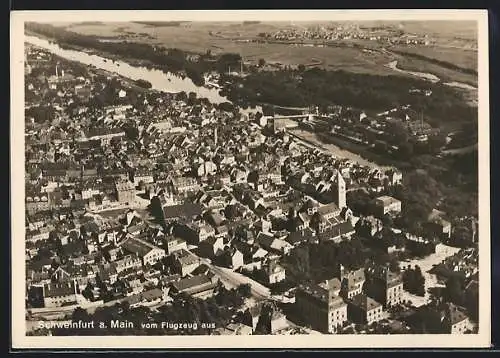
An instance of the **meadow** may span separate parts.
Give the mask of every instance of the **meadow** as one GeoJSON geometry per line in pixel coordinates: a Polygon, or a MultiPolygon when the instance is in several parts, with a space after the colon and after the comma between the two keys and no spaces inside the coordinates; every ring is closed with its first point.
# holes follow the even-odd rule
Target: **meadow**
{"type": "Polygon", "coordinates": [[[460,68],[473,71],[477,69],[477,51],[470,48],[475,46],[476,29],[474,23],[468,22],[455,23],[443,21],[410,22],[392,23],[371,21],[362,24],[363,27],[383,26],[419,34],[426,34],[436,39],[436,46],[394,46],[388,49],[420,55],[420,58],[390,52],[378,51],[383,46],[373,42],[351,42],[350,45],[359,45],[376,50],[372,52],[364,51],[360,48],[343,46],[335,47],[306,47],[275,43],[264,43],[246,42],[258,37],[259,33],[270,32],[299,26],[306,27],[309,23],[271,22],[262,23],[212,22],[181,22],[174,24],[166,22],[163,27],[161,23],[125,22],[102,23],[98,22],[86,23],[57,23],[53,24],[82,34],[109,38],[118,37],[123,40],[160,45],[169,48],[176,48],[186,51],[202,53],[209,51],[215,54],[228,52],[239,53],[246,63],[257,64],[261,58],[268,62],[294,66],[319,61],[321,67],[331,70],[343,69],[350,72],[383,75],[393,75],[406,76],[389,69],[384,65],[397,58],[399,67],[406,70],[432,73],[446,81],[455,81],[477,86],[477,76],[433,62],[433,60],[447,62],[460,68]]]}

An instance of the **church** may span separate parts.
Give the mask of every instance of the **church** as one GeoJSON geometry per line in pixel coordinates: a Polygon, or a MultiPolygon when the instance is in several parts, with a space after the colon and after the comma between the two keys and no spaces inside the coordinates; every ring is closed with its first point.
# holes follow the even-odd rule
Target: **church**
{"type": "Polygon", "coordinates": [[[346,200],[346,183],[340,172],[336,172],[328,181],[322,180],[315,185],[315,189],[314,196],[317,201],[312,199],[307,200],[298,211],[294,219],[295,227],[296,230],[303,230],[308,227],[314,231],[319,241],[334,241],[339,242],[345,239],[349,239],[355,232],[352,220],[352,211],[347,207],[346,200]]]}

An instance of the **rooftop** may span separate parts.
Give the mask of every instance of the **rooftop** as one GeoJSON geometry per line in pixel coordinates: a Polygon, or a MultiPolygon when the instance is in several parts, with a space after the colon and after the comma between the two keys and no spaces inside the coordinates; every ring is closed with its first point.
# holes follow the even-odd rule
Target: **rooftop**
{"type": "Polygon", "coordinates": [[[211,279],[206,275],[198,275],[191,277],[182,279],[173,283],[172,285],[176,290],[180,292],[201,286],[208,285],[212,283],[211,279]]]}
{"type": "Polygon", "coordinates": [[[382,306],[380,303],[369,297],[366,294],[362,293],[355,296],[351,299],[351,303],[356,306],[362,309],[363,311],[368,312],[372,310],[382,306]]]}
{"type": "Polygon", "coordinates": [[[158,250],[162,250],[154,245],[143,240],[136,238],[129,238],[120,245],[125,249],[130,252],[135,253],[140,256],[144,256],[153,250],[157,249],[158,250]]]}

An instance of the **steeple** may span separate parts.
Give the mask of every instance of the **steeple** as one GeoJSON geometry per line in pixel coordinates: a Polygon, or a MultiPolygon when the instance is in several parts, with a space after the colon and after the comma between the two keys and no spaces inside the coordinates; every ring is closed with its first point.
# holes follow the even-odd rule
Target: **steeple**
{"type": "Polygon", "coordinates": [[[347,206],[346,203],[346,185],[345,181],[340,172],[339,170],[337,173],[336,183],[337,185],[337,206],[341,209],[342,209],[347,206]]]}

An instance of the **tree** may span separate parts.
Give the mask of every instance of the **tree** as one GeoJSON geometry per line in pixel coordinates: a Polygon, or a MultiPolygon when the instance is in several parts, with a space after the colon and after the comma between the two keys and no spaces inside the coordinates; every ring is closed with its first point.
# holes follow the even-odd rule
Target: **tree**
{"type": "Polygon", "coordinates": [[[400,159],[407,160],[411,158],[413,154],[414,150],[414,147],[412,143],[408,141],[399,144],[397,153],[400,159]]]}
{"type": "Polygon", "coordinates": [[[385,214],[382,218],[382,222],[385,227],[391,227],[395,224],[394,223],[392,216],[389,214],[385,214]]]}
{"type": "Polygon", "coordinates": [[[390,121],[392,122],[388,122],[385,129],[388,134],[391,135],[393,140],[395,144],[399,146],[401,144],[407,142],[409,137],[408,130],[405,125],[401,122],[397,121],[390,121]]]}
{"type": "Polygon", "coordinates": [[[405,290],[413,294],[420,296],[425,296],[425,279],[422,274],[420,267],[417,265],[414,269],[409,267],[404,271],[403,276],[403,286],[405,290]]]}
{"type": "Polygon", "coordinates": [[[197,96],[198,95],[194,92],[189,92],[187,102],[187,104],[191,106],[195,104],[197,96]]]}
{"type": "Polygon", "coordinates": [[[93,285],[89,282],[85,288],[82,292],[82,294],[87,300],[92,301],[94,300],[93,287],[93,285]]]}
{"type": "Polygon", "coordinates": [[[251,296],[251,285],[249,284],[240,284],[237,288],[238,293],[242,296],[246,298],[252,297],[251,296]]]}
{"type": "Polygon", "coordinates": [[[76,307],[71,316],[72,321],[82,321],[87,322],[91,320],[91,315],[84,309],[80,307],[76,307]]]}
{"type": "Polygon", "coordinates": [[[399,273],[401,271],[399,263],[400,262],[396,259],[391,259],[389,263],[389,268],[391,272],[394,272],[399,273]]]}
{"type": "Polygon", "coordinates": [[[424,296],[425,294],[425,278],[422,273],[420,268],[417,264],[415,267],[415,289],[415,293],[419,296],[424,296]]]}
{"type": "Polygon", "coordinates": [[[138,128],[133,125],[129,124],[128,124],[123,128],[128,139],[132,140],[133,141],[137,140],[139,137],[139,132],[138,128]]]}
{"type": "Polygon", "coordinates": [[[258,62],[259,67],[263,67],[265,65],[266,61],[262,58],[260,58],[258,62]]]}
{"type": "Polygon", "coordinates": [[[442,134],[443,133],[439,133],[428,137],[428,141],[427,142],[431,153],[438,153],[441,149],[443,147],[446,145],[446,135],[442,134]]]}
{"type": "Polygon", "coordinates": [[[463,305],[465,296],[464,297],[464,292],[462,283],[460,278],[452,274],[447,280],[444,292],[444,298],[447,302],[451,302],[459,305],[463,305]]]}
{"type": "Polygon", "coordinates": [[[175,100],[182,101],[186,102],[188,98],[188,97],[185,91],[180,91],[182,92],[177,93],[175,98],[177,99],[175,100]]]}
{"type": "Polygon", "coordinates": [[[298,67],[299,72],[304,72],[305,70],[305,66],[303,64],[299,64],[298,67]]]}

